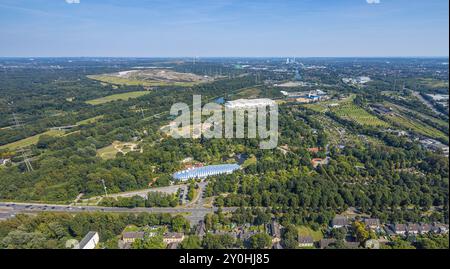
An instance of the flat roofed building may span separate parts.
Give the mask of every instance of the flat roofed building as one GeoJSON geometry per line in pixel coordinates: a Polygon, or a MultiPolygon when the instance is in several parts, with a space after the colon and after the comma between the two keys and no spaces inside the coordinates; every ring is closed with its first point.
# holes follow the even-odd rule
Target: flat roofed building
{"type": "Polygon", "coordinates": [[[189,169],[184,170],[173,174],[174,179],[183,181],[188,180],[194,178],[205,178],[211,176],[222,174],[230,174],[239,169],[241,167],[237,164],[223,164],[221,165],[213,165],[195,168],[189,169]]]}
{"type": "Polygon", "coordinates": [[[244,109],[262,107],[269,106],[273,106],[276,104],[273,100],[266,98],[263,98],[259,99],[240,99],[232,101],[229,101],[225,103],[225,107],[231,109],[244,109]]]}

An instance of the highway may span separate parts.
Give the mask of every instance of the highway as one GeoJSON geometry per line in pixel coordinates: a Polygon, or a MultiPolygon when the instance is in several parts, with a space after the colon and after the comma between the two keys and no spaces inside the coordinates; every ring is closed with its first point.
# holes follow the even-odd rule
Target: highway
{"type": "MultiPolygon", "coordinates": [[[[28,203],[0,202],[0,208],[6,209],[9,212],[14,214],[25,213],[54,212],[66,212],[70,213],[89,212],[99,212],[122,213],[138,213],[142,212],[155,213],[183,214],[192,224],[196,224],[201,220],[203,220],[205,215],[213,212],[217,210],[217,208],[206,208],[202,207],[184,208],[161,207],[147,208],[139,207],[141,208],[126,208],[112,207],[90,206],[74,206],[50,204],[28,203]]],[[[236,208],[223,208],[223,211],[228,212],[236,210],[236,208]]]]}

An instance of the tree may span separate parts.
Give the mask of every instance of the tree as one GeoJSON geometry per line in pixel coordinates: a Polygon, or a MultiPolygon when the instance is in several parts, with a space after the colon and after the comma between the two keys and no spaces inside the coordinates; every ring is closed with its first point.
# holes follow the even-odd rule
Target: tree
{"type": "Polygon", "coordinates": [[[192,235],[187,237],[181,242],[180,247],[182,249],[201,249],[201,241],[200,237],[195,235],[192,235]]]}
{"type": "Polygon", "coordinates": [[[352,227],[355,238],[356,236],[357,241],[362,242],[366,241],[369,237],[369,231],[368,231],[363,223],[358,221],[354,221],[356,222],[353,222],[352,227]]]}
{"type": "Polygon", "coordinates": [[[272,245],[272,241],[270,236],[268,234],[264,233],[257,233],[259,234],[252,235],[249,240],[249,247],[253,249],[263,249],[268,248],[272,245]]]}
{"type": "Polygon", "coordinates": [[[176,232],[180,232],[187,231],[190,229],[190,225],[189,221],[182,216],[178,215],[172,219],[172,229],[176,232]]]}
{"type": "Polygon", "coordinates": [[[134,242],[132,244],[132,248],[135,249],[164,249],[166,248],[166,244],[163,242],[163,238],[162,235],[157,235],[150,237],[146,237],[143,239],[138,239],[134,242]]]}
{"type": "Polygon", "coordinates": [[[285,248],[290,249],[294,249],[298,247],[298,233],[297,228],[293,225],[288,225],[285,230],[282,237],[282,243],[285,248]]]}
{"type": "Polygon", "coordinates": [[[336,228],[331,231],[331,236],[337,240],[344,240],[346,236],[347,233],[347,229],[344,227],[340,228],[336,228]]]}

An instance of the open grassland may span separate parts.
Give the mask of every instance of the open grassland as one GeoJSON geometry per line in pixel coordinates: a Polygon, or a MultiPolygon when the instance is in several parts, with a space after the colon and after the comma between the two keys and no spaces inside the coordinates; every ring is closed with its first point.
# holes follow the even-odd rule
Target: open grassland
{"type": "Polygon", "coordinates": [[[76,125],[85,125],[89,124],[94,123],[103,118],[104,116],[105,115],[100,115],[98,116],[97,116],[83,120],[76,123],[76,125]]]}
{"type": "MultiPolygon", "coordinates": [[[[136,143],[129,143],[117,141],[115,141],[110,145],[103,148],[97,150],[97,156],[105,160],[114,159],[116,156],[118,152],[120,152],[124,154],[126,154],[133,151],[138,151],[136,143]]],[[[142,148],[140,151],[142,152],[142,148]]]]}
{"type": "Polygon", "coordinates": [[[350,102],[347,103],[341,104],[332,108],[331,107],[331,111],[341,118],[355,122],[361,125],[367,126],[388,127],[389,125],[375,116],[369,113],[362,108],[357,106],[350,102]]]}
{"type": "Polygon", "coordinates": [[[86,101],[87,104],[96,105],[119,100],[127,100],[131,98],[136,98],[151,93],[147,91],[136,91],[134,92],[130,92],[118,94],[111,95],[96,99],[86,101]]]}
{"type": "Polygon", "coordinates": [[[258,98],[261,92],[261,91],[259,88],[255,87],[251,87],[249,88],[245,88],[243,89],[233,96],[233,98],[239,99],[240,98],[258,98]]]}
{"type": "Polygon", "coordinates": [[[59,130],[50,130],[43,133],[33,136],[14,142],[1,146],[0,145],[0,149],[4,149],[9,148],[7,149],[14,150],[20,148],[26,147],[37,144],[39,140],[39,139],[42,135],[55,136],[55,137],[64,135],[65,131],[59,130]]]}
{"type": "Polygon", "coordinates": [[[105,160],[113,159],[115,158],[118,151],[114,146],[115,145],[110,145],[103,148],[97,150],[97,156],[105,160]]]}

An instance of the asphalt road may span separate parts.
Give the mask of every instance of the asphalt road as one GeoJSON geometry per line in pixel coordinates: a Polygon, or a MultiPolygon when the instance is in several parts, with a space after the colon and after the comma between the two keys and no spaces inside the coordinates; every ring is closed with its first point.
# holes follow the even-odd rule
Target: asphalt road
{"type": "MultiPolygon", "coordinates": [[[[56,212],[70,212],[74,213],[85,212],[100,212],[123,213],[138,213],[142,212],[155,213],[185,214],[185,216],[192,224],[196,224],[201,220],[203,220],[205,215],[213,212],[217,210],[217,208],[206,208],[202,207],[186,208],[177,208],[167,207],[163,208],[159,207],[149,208],[127,208],[111,207],[89,206],[73,206],[49,204],[27,203],[0,202],[0,208],[6,209],[11,213],[17,214],[22,213],[56,212]]],[[[225,212],[233,211],[237,208],[223,208],[225,212]]]]}

